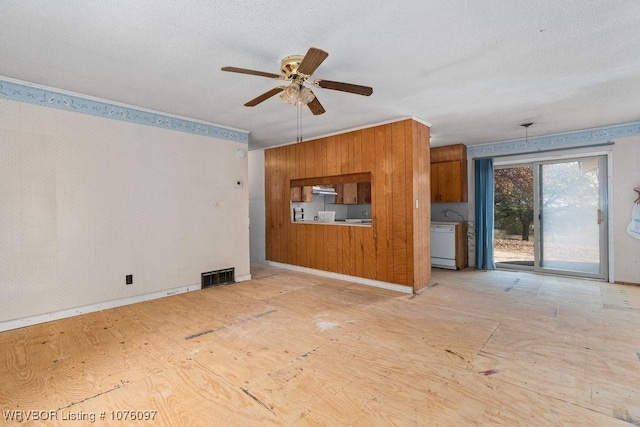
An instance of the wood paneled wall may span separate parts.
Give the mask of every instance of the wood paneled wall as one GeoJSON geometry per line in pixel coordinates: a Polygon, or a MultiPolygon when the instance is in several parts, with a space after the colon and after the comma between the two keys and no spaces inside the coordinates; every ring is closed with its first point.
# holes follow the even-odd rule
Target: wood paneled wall
{"type": "Polygon", "coordinates": [[[265,150],[266,255],[267,260],[410,286],[416,291],[428,285],[431,273],[429,236],[430,224],[430,182],[429,127],[410,119],[310,141],[265,150]],[[359,227],[290,222],[290,180],[356,173],[370,172],[372,188],[372,227],[359,227]]]}

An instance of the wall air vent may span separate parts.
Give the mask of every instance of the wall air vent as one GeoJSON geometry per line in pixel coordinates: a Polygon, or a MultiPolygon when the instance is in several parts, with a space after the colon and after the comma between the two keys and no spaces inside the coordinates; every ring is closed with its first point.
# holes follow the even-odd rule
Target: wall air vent
{"type": "Polygon", "coordinates": [[[222,284],[229,284],[235,282],[235,268],[228,268],[230,269],[225,269],[202,273],[201,276],[201,287],[202,289],[215,286],[222,284]]]}

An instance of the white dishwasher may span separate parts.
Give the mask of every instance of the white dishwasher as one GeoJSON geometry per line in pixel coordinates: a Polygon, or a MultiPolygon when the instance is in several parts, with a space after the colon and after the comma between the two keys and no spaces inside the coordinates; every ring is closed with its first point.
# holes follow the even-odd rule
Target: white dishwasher
{"type": "Polygon", "coordinates": [[[431,247],[431,263],[432,267],[437,267],[451,269],[456,269],[456,223],[432,222],[430,235],[431,239],[430,245],[431,247]]]}

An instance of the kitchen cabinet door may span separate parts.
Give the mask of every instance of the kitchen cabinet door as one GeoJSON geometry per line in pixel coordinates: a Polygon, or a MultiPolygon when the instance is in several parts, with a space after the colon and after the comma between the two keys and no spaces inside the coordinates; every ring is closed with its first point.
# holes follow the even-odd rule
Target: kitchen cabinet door
{"type": "Polygon", "coordinates": [[[345,183],[336,185],[335,188],[337,194],[335,204],[355,204],[358,202],[357,197],[357,183],[345,183]]]}
{"type": "Polygon", "coordinates": [[[465,202],[468,200],[467,187],[467,161],[466,146],[463,144],[455,144],[449,146],[437,147],[431,148],[431,202],[465,202]]]}
{"type": "Polygon", "coordinates": [[[302,187],[291,187],[290,190],[290,201],[293,202],[302,202],[302,187]]]}
{"type": "Polygon", "coordinates": [[[371,204],[371,182],[361,182],[357,184],[357,204],[371,204]]]}
{"type": "Polygon", "coordinates": [[[305,202],[312,202],[313,200],[313,191],[312,193],[313,187],[311,186],[303,186],[302,189],[302,201],[305,202]]]}
{"type": "Polygon", "coordinates": [[[459,161],[448,161],[431,163],[431,202],[467,202],[467,180],[466,161],[457,160],[459,161]]]}
{"type": "Polygon", "coordinates": [[[312,186],[305,186],[303,187],[291,187],[290,192],[290,198],[291,202],[312,202],[313,198],[312,190],[312,186]]]}
{"type": "Polygon", "coordinates": [[[452,161],[455,160],[466,160],[467,156],[466,153],[467,147],[463,144],[454,144],[454,145],[435,147],[431,149],[431,163],[452,161]]]}
{"type": "Polygon", "coordinates": [[[343,204],[355,204],[358,202],[357,195],[357,183],[347,183],[343,185],[343,204]]]}

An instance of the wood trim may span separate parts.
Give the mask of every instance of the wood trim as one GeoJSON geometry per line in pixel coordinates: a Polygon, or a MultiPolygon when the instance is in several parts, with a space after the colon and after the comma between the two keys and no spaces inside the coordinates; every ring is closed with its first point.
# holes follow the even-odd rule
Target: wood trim
{"type": "Polygon", "coordinates": [[[467,222],[465,221],[456,225],[456,236],[455,234],[456,241],[455,245],[456,251],[456,267],[460,270],[466,268],[468,265],[468,259],[467,236],[467,222]]]}
{"type": "Polygon", "coordinates": [[[327,176],[323,176],[308,178],[292,179],[290,182],[291,187],[297,187],[317,185],[325,185],[349,183],[370,182],[371,180],[371,172],[362,172],[360,173],[356,173],[340,175],[327,176]]]}
{"type": "Polygon", "coordinates": [[[332,176],[339,175],[338,152],[338,146],[336,140],[336,136],[326,137],[326,175],[332,176]]]}
{"type": "Polygon", "coordinates": [[[387,195],[390,191],[387,185],[387,178],[388,172],[386,156],[387,131],[388,127],[380,127],[374,128],[374,169],[372,183],[373,200],[372,209],[372,222],[374,230],[374,236],[376,256],[376,270],[375,279],[386,282],[390,281],[387,258],[389,237],[388,238],[387,217],[392,213],[387,211],[387,195]]]}
{"type": "Polygon", "coordinates": [[[429,144],[430,128],[420,123],[414,122],[412,135],[413,153],[412,159],[413,163],[413,194],[411,207],[413,214],[413,258],[414,273],[413,289],[415,293],[428,286],[431,278],[430,235],[430,220],[431,216],[430,189],[430,153],[429,144]]]}
{"type": "Polygon", "coordinates": [[[408,281],[407,272],[407,259],[408,255],[407,246],[407,227],[408,219],[406,213],[406,188],[407,184],[406,177],[406,149],[404,127],[404,122],[391,124],[392,132],[392,151],[391,156],[392,172],[391,176],[392,182],[392,235],[393,255],[392,282],[397,283],[405,283],[412,286],[412,279],[408,281]]]}

